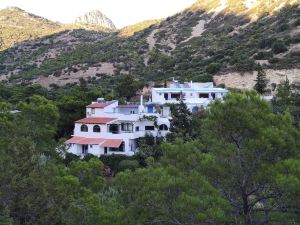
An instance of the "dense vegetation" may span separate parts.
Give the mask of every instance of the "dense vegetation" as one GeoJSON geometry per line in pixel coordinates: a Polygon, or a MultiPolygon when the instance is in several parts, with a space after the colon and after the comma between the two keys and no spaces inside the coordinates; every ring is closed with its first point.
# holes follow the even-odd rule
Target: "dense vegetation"
{"type": "Polygon", "coordinates": [[[81,159],[69,154],[65,155],[66,146],[62,144],[60,138],[68,136],[74,119],[82,117],[84,106],[92,99],[99,96],[111,97],[111,92],[107,90],[83,85],[49,90],[36,86],[1,86],[0,115],[0,224],[40,225],[49,224],[117,224],[164,224],[237,224],[256,225],[260,224],[279,225],[283,224],[292,225],[300,223],[299,212],[300,164],[299,153],[300,145],[299,138],[300,132],[298,124],[288,111],[299,105],[299,95],[294,94],[287,80],[279,88],[278,95],[271,104],[283,106],[282,111],[274,112],[270,104],[262,99],[254,92],[232,93],[222,102],[214,102],[209,109],[197,114],[190,114],[183,103],[172,107],[173,118],[171,129],[173,133],[165,140],[146,137],[140,140],[140,153],[133,157],[102,157],[98,158],[91,156],[81,159]],[[13,107],[22,111],[14,114],[9,112],[13,107]]]}

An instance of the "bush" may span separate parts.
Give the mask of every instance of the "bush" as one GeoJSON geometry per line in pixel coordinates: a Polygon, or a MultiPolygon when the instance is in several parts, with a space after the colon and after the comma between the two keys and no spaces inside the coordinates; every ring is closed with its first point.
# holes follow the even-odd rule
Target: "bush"
{"type": "Polygon", "coordinates": [[[289,29],[289,25],[285,23],[281,25],[280,25],[277,30],[279,31],[277,32],[282,32],[288,30],[289,29]]]}
{"type": "Polygon", "coordinates": [[[286,44],[285,46],[284,42],[280,41],[275,41],[277,42],[273,43],[272,48],[273,53],[276,54],[282,53],[287,51],[288,50],[286,44]]]}
{"type": "Polygon", "coordinates": [[[295,26],[300,26],[300,18],[298,18],[294,23],[295,26]]]}
{"type": "Polygon", "coordinates": [[[109,166],[112,170],[116,172],[117,171],[118,171],[119,164],[121,161],[128,160],[129,160],[133,157],[130,157],[122,155],[109,155],[111,156],[106,155],[102,155],[101,157],[100,155],[100,160],[102,161],[104,165],[109,166]]]}
{"type": "Polygon", "coordinates": [[[269,59],[269,63],[274,64],[275,64],[281,61],[280,60],[280,59],[274,57],[274,58],[269,59]]]}
{"type": "Polygon", "coordinates": [[[118,171],[132,170],[132,171],[138,168],[139,166],[139,162],[136,160],[123,160],[119,163],[118,167],[118,171]]]}
{"type": "Polygon", "coordinates": [[[271,56],[272,58],[272,52],[261,52],[261,51],[257,53],[254,57],[255,60],[265,60],[270,58],[271,56]]]}
{"type": "Polygon", "coordinates": [[[73,161],[75,160],[79,160],[80,158],[80,157],[74,154],[70,153],[66,153],[64,160],[64,164],[67,166],[73,161]]]}
{"type": "Polygon", "coordinates": [[[206,72],[210,74],[215,74],[220,70],[221,66],[219,63],[212,63],[206,67],[206,72]]]}

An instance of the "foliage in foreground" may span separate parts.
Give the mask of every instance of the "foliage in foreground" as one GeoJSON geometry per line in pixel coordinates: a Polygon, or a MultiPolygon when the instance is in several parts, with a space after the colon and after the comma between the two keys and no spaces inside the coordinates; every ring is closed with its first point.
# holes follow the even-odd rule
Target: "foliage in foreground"
{"type": "Polygon", "coordinates": [[[106,224],[110,225],[147,224],[170,225],[174,224],[191,225],[195,224],[278,225],[285,224],[292,225],[300,222],[298,201],[300,188],[299,165],[299,128],[294,127],[289,113],[279,114],[272,113],[270,105],[253,92],[241,94],[230,94],[224,102],[215,102],[197,121],[199,135],[187,135],[185,140],[178,139],[180,133],[170,142],[162,143],[153,150],[143,145],[144,150],[141,159],[146,162],[147,167],[120,172],[114,177],[104,177],[103,173],[104,163],[99,159],[94,157],[84,160],[74,159],[66,164],[57,151],[54,135],[59,120],[57,108],[54,103],[40,96],[34,96],[20,103],[21,113],[10,114],[10,104],[0,103],[0,224],[35,225],[43,224],[84,225],[106,224]]]}

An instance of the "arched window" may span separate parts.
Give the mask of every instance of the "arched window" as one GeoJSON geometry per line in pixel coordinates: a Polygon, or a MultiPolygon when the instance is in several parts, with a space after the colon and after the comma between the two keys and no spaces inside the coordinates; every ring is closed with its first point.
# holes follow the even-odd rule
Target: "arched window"
{"type": "Polygon", "coordinates": [[[84,132],[88,132],[88,126],[84,124],[82,125],[81,126],[81,131],[84,132]]]}
{"type": "Polygon", "coordinates": [[[167,131],[168,130],[168,126],[164,124],[163,124],[159,126],[159,130],[163,131],[167,131]]]}
{"type": "Polygon", "coordinates": [[[99,125],[95,125],[93,128],[93,132],[100,133],[101,131],[101,129],[99,125]]]}

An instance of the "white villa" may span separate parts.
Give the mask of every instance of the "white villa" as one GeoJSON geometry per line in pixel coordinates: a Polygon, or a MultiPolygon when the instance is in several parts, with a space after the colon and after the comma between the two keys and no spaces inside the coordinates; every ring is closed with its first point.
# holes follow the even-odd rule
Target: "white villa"
{"type": "Polygon", "coordinates": [[[130,156],[135,154],[138,150],[137,138],[143,137],[147,134],[157,137],[165,137],[169,131],[171,115],[170,108],[167,103],[178,103],[180,96],[184,97],[184,101],[192,112],[196,112],[207,107],[212,100],[217,99],[221,99],[227,94],[227,90],[213,87],[213,83],[188,83],[180,84],[174,80],[172,85],[168,88],[152,88],[152,101],[143,103],[143,95],[139,104],[135,104],[119,105],[118,100],[110,101],[106,101],[102,98],[97,99],[97,102],[94,102],[86,107],[86,117],[75,122],[74,134],[71,139],[67,140],[68,148],[68,152],[75,154],[82,157],[88,154],[92,154],[96,156],[118,154],[130,156]]]}
{"type": "Polygon", "coordinates": [[[204,83],[200,83],[186,82],[182,84],[175,80],[173,80],[173,84],[166,88],[152,88],[152,102],[162,105],[169,103],[178,103],[178,99],[181,97],[183,98],[185,103],[189,109],[193,112],[197,112],[204,108],[208,106],[212,100],[218,99],[222,100],[224,96],[228,93],[228,90],[220,88],[215,88],[212,82],[204,83]]]}
{"type": "Polygon", "coordinates": [[[88,154],[92,154],[97,156],[104,155],[121,154],[131,156],[138,150],[137,139],[146,135],[146,134],[163,137],[169,132],[170,122],[170,111],[169,107],[162,107],[159,113],[152,104],[143,105],[142,96],[140,105],[135,105],[131,104],[125,105],[119,105],[117,101],[105,101],[101,98],[86,107],[86,118],[76,121],[73,137],[66,142],[69,146],[68,152],[75,154],[82,157],[88,154]],[[156,116],[157,126],[154,125],[154,121],[150,119],[150,115],[154,119],[156,116]]]}

